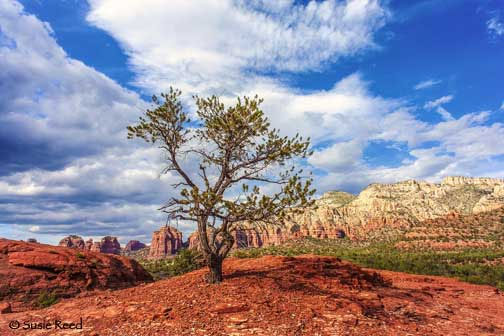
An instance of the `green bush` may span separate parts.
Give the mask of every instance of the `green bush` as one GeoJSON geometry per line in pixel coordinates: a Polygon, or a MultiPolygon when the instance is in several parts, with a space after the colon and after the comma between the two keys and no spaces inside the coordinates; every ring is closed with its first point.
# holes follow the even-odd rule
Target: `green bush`
{"type": "Polygon", "coordinates": [[[40,308],[45,308],[50,306],[58,302],[58,300],[57,295],[53,292],[48,293],[47,291],[42,291],[39,295],[36,301],[36,305],[40,308]]]}
{"type": "Polygon", "coordinates": [[[154,279],[158,279],[180,275],[200,268],[204,266],[204,262],[200,253],[194,250],[184,249],[179,251],[176,257],[157,260],[141,260],[139,261],[146,270],[152,275],[154,279]]]}
{"type": "Polygon", "coordinates": [[[77,252],[76,255],[77,258],[80,259],[84,259],[86,258],[85,255],[84,256],[81,252],[77,252]]]}

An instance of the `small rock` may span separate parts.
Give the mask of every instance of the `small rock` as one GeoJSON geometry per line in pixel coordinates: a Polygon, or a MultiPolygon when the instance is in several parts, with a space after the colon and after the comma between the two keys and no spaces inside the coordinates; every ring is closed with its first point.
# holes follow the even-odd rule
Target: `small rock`
{"type": "Polygon", "coordinates": [[[237,316],[232,316],[228,319],[235,324],[242,324],[248,321],[248,318],[244,317],[246,316],[239,315],[235,315],[237,316]]]}
{"type": "Polygon", "coordinates": [[[4,303],[0,303],[0,314],[5,314],[12,313],[12,308],[10,303],[6,302],[4,303]]]}
{"type": "Polygon", "coordinates": [[[236,304],[227,303],[223,304],[217,304],[212,310],[212,312],[219,314],[235,313],[239,312],[248,311],[249,309],[248,305],[246,304],[236,304]]]}

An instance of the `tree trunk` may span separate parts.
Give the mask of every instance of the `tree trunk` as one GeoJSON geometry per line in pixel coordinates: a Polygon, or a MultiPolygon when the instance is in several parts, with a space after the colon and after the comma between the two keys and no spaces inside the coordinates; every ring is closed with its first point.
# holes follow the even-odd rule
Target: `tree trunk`
{"type": "Polygon", "coordinates": [[[207,261],[209,270],[209,272],[207,276],[207,282],[211,284],[214,284],[222,282],[223,278],[222,271],[222,267],[223,259],[219,256],[213,255],[215,254],[210,254],[207,261]]]}

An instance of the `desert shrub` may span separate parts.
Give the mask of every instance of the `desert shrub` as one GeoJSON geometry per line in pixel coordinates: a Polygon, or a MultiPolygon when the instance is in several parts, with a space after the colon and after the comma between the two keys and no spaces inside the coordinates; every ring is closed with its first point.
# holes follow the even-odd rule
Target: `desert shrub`
{"type": "Polygon", "coordinates": [[[254,258],[269,255],[293,256],[303,254],[312,254],[338,257],[355,263],[363,267],[396,271],[407,273],[444,276],[457,278],[463,281],[479,284],[486,284],[494,286],[504,286],[504,265],[491,265],[486,262],[504,257],[504,251],[496,249],[472,249],[452,251],[415,250],[407,251],[394,248],[393,243],[377,243],[373,245],[364,246],[345,244],[329,243],[321,241],[317,243],[312,238],[308,244],[300,244],[296,246],[275,246],[263,248],[257,248],[241,249],[234,252],[232,256],[240,258],[254,258]]]}
{"type": "Polygon", "coordinates": [[[81,252],[77,252],[76,255],[77,258],[80,259],[85,259],[85,254],[84,256],[81,252]]]}
{"type": "Polygon", "coordinates": [[[172,258],[169,258],[157,260],[139,260],[140,263],[156,280],[179,275],[198,269],[204,266],[204,262],[200,253],[194,250],[188,249],[184,249],[179,251],[177,255],[172,258]]]}
{"type": "Polygon", "coordinates": [[[50,306],[58,302],[58,300],[57,295],[53,292],[42,291],[39,295],[36,301],[36,305],[40,308],[45,308],[50,306]]]}

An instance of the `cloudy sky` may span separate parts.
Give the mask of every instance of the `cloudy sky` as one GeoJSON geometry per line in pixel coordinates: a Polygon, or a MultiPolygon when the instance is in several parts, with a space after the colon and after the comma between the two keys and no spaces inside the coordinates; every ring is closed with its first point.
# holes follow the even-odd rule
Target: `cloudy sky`
{"type": "MultiPolygon", "coordinates": [[[[152,231],[165,223],[165,217],[156,210],[173,192],[174,175],[161,175],[163,156],[159,150],[126,138],[126,126],[134,122],[149,104],[149,97],[172,86],[182,89],[185,96],[218,94],[228,101],[237,96],[258,94],[265,99],[263,110],[282,134],[311,136],[314,154],[307,163],[316,175],[318,193],[338,189],[356,193],[371,182],[391,182],[413,178],[436,182],[449,175],[504,177],[504,3],[500,0],[425,0],[409,1],[349,0],[345,1],[253,0],[82,0],[26,1],[0,0],[0,236],[15,239],[34,237],[43,242],[56,243],[67,234],[78,234],[86,238],[116,235],[124,245],[130,238],[149,242],[152,231]]],[[[179,223],[185,237],[195,228],[189,223],[179,223]]]]}

